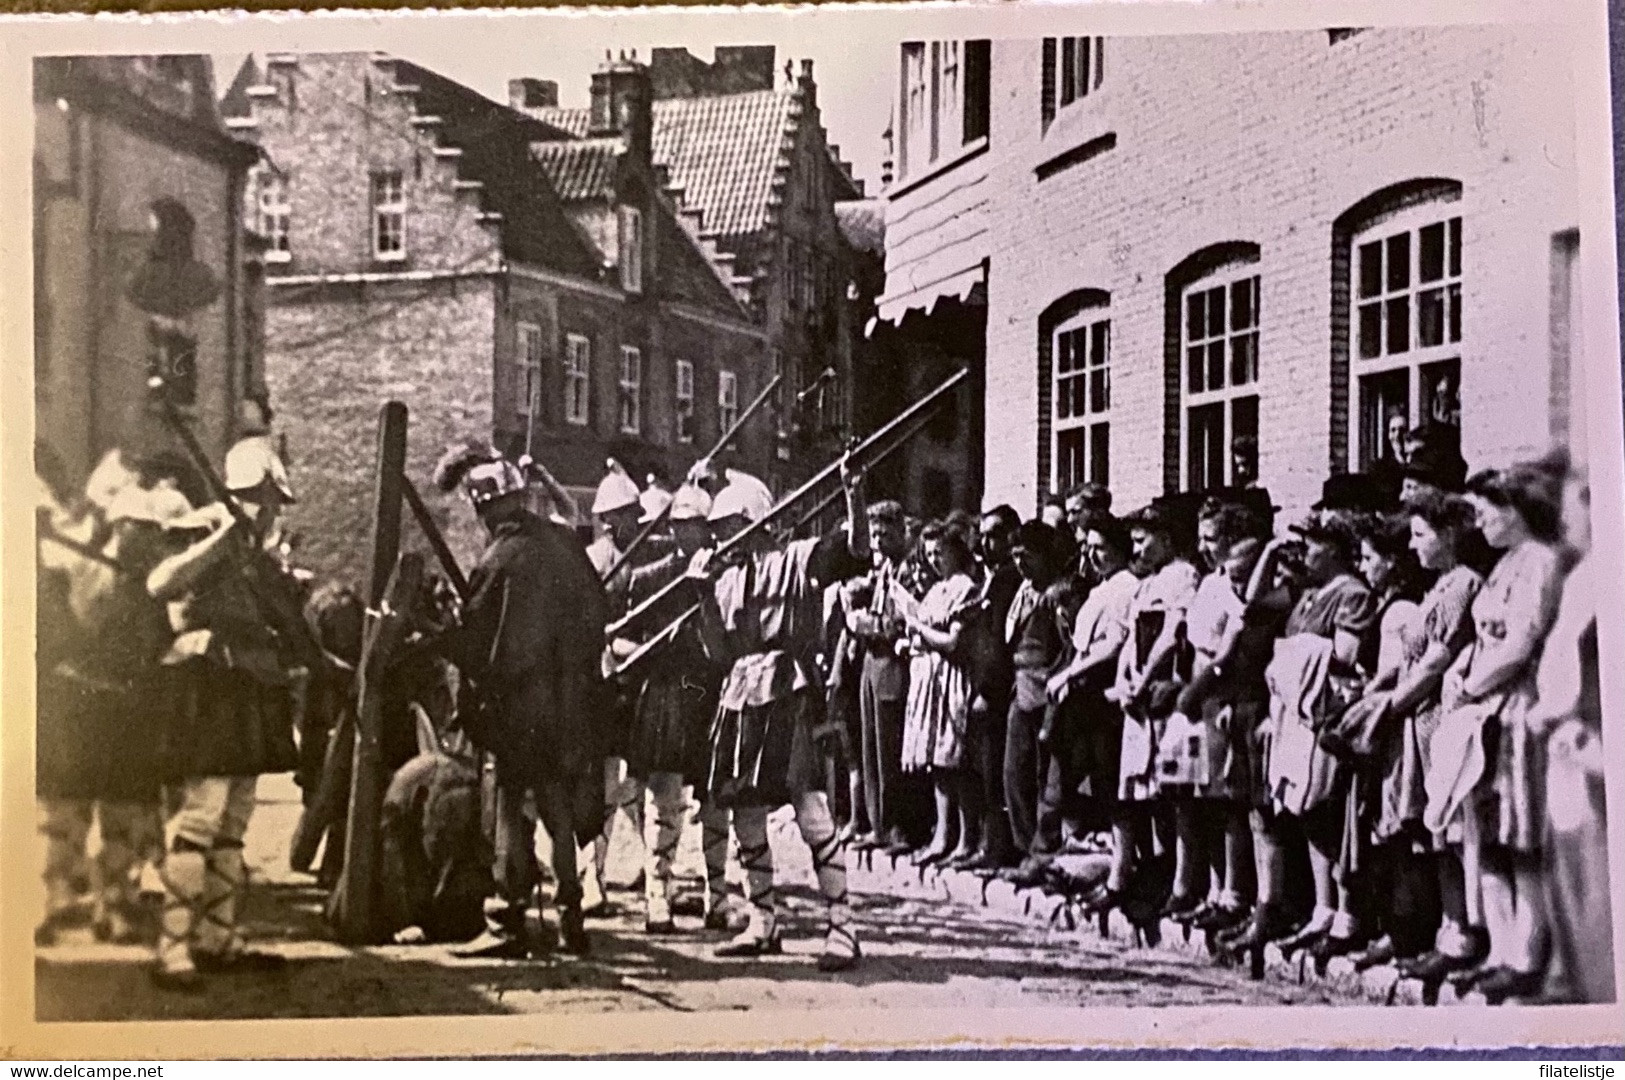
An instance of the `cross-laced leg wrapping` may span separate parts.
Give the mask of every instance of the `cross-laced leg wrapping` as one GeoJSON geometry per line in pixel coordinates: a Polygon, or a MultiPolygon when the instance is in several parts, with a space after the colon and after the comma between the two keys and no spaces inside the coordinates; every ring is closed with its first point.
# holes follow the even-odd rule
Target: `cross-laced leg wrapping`
{"type": "Polygon", "coordinates": [[[736,809],[734,821],[739,840],[740,860],[745,871],[750,909],[749,923],[742,933],[717,951],[722,956],[760,955],[779,951],[777,916],[772,854],[767,835],[767,809],[760,807],[736,809]]]}
{"type": "Polygon", "coordinates": [[[679,775],[661,772],[651,775],[648,782],[648,800],[643,809],[643,836],[646,848],[644,869],[647,922],[652,925],[662,925],[671,922],[670,887],[674,862],[683,824],[682,779],[679,775]]]}
{"type": "Polygon", "coordinates": [[[815,874],[827,906],[828,922],[824,949],[819,961],[820,969],[828,971],[844,970],[856,962],[859,952],[857,939],[851,925],[851,910],[848,898],[846,856],[848,840],[836,830],[826,794],[815,792],[800,797],[795,803],[796,819],[803,838],[811,850],[815,874]]]}
{"type": "Polygon", "coordinates": [[[156,955],[158,969],[163,975],[185,979],[196,977],[192,951],[202,918],[208,877],[206,853],[185,841],[177,841],[160,866],[159,871],[164,888],[156,955]]]}

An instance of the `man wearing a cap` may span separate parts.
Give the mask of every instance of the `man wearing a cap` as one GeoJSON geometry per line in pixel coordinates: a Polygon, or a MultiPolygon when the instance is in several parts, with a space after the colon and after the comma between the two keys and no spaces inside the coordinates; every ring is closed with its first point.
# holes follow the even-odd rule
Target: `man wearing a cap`
{"type": "Polygon", "coordinates": [[[437,647],[479,688],[484,709],[463,708],[475,729],[465,733],[496,758],[495,898],[486,906],[487,930],[458,955],[522,959],[532,952],[524,918],[540,877],[535,863],[534,824],[524,813],[528,795],[552,841],[552,861],[563,942],[567,950],[583,955],[589,947],[583,921],[576,851],[602,827],[601,747],[595,730],[602,710],[602,636],[608,609],[604,589],[574,532],[526,509],[527,480],[522,470],[488,447],[470,446],[451,451],[436,468],[436,485],[446,492],[461,486],[491,538],[471,576],[461,624],[438,638],[437,647]]]}
{"type": "MultiPolygon", "coordinates": [[[[138,861],[160,843],[159,779],[151,733],[161,724],[158,659],[170,641],[167,614],[145,589],[145,576],[169,550],[163,525],[192,508],[173,488],[131,484],[114,492],[103,512],[108,536],[100,551],[119,565],[119,570],[43,539],[41,567],[72,570],[42,589],[36,777],[46,844],[47,915],[35,934],[39,944],[50,944],[70,913],[76,891],[71,881],[83,856],[92,816],[99,820],[101,843],[95,862],[94,930],[98,939],[128,944],[139,940],[133,873],[138,861]]],[[[62,515],[53,496],[46,495],[40,510],[54,532],[62,515]]]]}
{"type": "Polygon", "coordinates": [[[604,526],[604,531],[587,549],[589,558],[602,579],[636,537],[643,512],[640,489],[618,462],[611,459],[607,470],[596,491],[591,513],[604,526]]]}
{"type": "MultiPolygon", "coordinates": [[[[637,789],[632,809],[644,842],[645,928],[651,934],[675,933],[670,893],[673,862],[685,817],[684,783],[692,783],[696,800],[709,805],[705,788],[709,725],[715,711],[720,673],[707,655],[694,618],[689,618],[672,630],[660,630],[667,638],[628,676],[634,707],[627,749],[628,773],[637,789]]],[[[639,606],[682,575],[697,552],[713,545],[707,521],[713,501],[700,487],[686,483],[671,495],[652,487],[645,494],[645,525],[668,508],[673,549],[662,557],[631,572],[627,601],[639,606]]],[[[707,880],[707,927],[725,930],[725,878],[721,867],[707,880]]],[[[672,593],[648,615],[648,626],[667,629],[682,614],[690,599],[680,592],[672,593]]],[[[616,663],[624,661],[637,646],[629,640],[617,639],[610,647],[616,663]]],[[[727,825],[724,817],[721,826],[725,858],[727,825]]]]}
{"type": "MultiPolygon", "coordinates": [[[[146,578],[152,596],[171,605],[171,624],[178,634],[163,660],[177,689],[164,745],[166,778],[181,790],[180,806],[167,825],[168,852],[161,870],[165,892],[153,979],[163,988],[197,990],[200,972],[278,969],[285,958],[245,948],[237,920],[238,898],[244,884],[243,838],[255,806],[258,775],[293,770],[297,765],[289,684],[290,645],[268,624],[241,566],[256,538],[244,531],[224,504],[214,503],[169,522],[169,527],[188,536],[187,547],[159,563],[146,578]]],[[[282,506],[293,499],[285,471],[265,441],[243,440],[227,455],[224,483],[263,543],[271,536],[282,506]]]]}
{"type": "MultiPolygon", "coordinates": [[[[707,552],[696,556],[687,573],[696,580],[707,651],[727,669],[710,738],[709,794],[717,805],[732,811],[749,892],[749,923],[739,935],[717,950],[720,957],[757,957],[781,952],[779,914],[767,828],[767,816],[774,807],[791,804],[803,839],[811,850],[815,876],[827,906],[828,923],[819,969],[842,971],[858,962],[858,945],[851,926],[846,883],[846,841],[837,831],[827,792],[833,748],[813,733],[823,721],[824,701],[818,663],[825,587],[859,568],[865,537],[852,531],[862,512],[855,480],[843,471],[849,513],[845,529],[823,538],[800,539],[777,547],[762,529],[730,551],[729,565],[718,572],[707,552]]],[[[756,486],[732,482],[715,496],[709,516],[716,537],[732,537],[770,512],[770,500],[756,486]]]]}

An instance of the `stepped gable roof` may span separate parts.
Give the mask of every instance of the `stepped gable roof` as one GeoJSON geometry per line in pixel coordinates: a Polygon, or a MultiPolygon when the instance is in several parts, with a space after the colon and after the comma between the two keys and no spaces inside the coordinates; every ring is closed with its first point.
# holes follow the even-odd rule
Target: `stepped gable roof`
{"type": "Polygon", "coordinates": [[[396,83],[416,87],[416,115],[438,118],[439,144],[462,151],[459,167],[462,178],[482,183],[481,199],[484,210],[501,214],[502,253],[512,260],[592,278],[599,276],[600,264],[591,247],[571,221],[545,172],[531,166],[531,144],[561,138],[565,133],[543,121],[496,102],[471,89],[409,61],[394,60],[396,83]]]}
{"type": "MultiPolygon", "coordinates": [[[[699,97],[662,99],[652,102],[652,160],[667,170],[673,187],[682,191],[684,206],[702,211],[704,234],[716,236],[732,236],[756,232],[769,227],[777,200],[776,181],[789,164],[794,145],[794,130],[803,106],[795,89],[784,89],[699,97]]],[[[532,116],[576,139],[584,138],[590,126],[588,109],[529,109],[532,116]]]]}

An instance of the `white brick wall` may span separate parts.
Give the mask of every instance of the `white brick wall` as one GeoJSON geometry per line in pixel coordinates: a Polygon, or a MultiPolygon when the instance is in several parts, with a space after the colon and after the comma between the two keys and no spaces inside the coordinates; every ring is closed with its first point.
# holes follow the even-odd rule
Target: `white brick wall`
{"type": "Polygon", "coordinates": [[[985,504],[1008,501],[1030,513],[1049,480],[1038,476],[1037,318],[1051,302],[1079,288],[1102,288],[1112,293],[1113,348],[1112,484],[1120,506],[1132,508],[1161,491],[1163,478],[1165,275],[1187,255],[1216,242],[1245,240],[1261,247],[1260,474],[1280,504],[1294,512],[1314,500],[1328,468],[1331,406],[1331,257],[1333,220],[1363,198],[1394,183],[1433,176],[1462,184],[1464,295],[1462,370],[1463,449],[1475,467],[1544,451],[1548,432],[1548,288],[1552,236],[1577,221],[1570,69],[1565,47],[1543,27],[1370,29],[1332,46],[1324,32],[1111,39],[1106,43],[1105,85],[1040,132],[1040,42],[994,41],[989,199],[988,415],[1009,419],[987,427],[985,504]],[[1108,131],[1117,135],[1114,149],[1039,180],[1034,168],[1108,131]]]}

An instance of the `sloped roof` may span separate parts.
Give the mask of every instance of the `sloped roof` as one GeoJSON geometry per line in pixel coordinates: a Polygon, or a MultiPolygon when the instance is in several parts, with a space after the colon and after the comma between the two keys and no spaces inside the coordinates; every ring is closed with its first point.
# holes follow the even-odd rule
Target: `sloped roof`
{"type": "Polygon", "coordinates": [[[490,100],[472,89],[409,61],[395,60],[396,78],[417,87],[414,104],[419,115],[439,118],[441,144],[461,149],[460,171],[464,177],[484,183],[481,199],[486,208],[502,215],[501,235],[505,254],[511,259],[591,278],[598,274],[600,261],[566,215],[559,194],[553,190],[542,170],[528,168],[531,144],[561,137],[564,133],[538,119],[490,100]]]}
{"type": "Polygon", "coordinates": [[[531,148],[532,156],[546,172],[561,200],[566,203],[608,199],[613,195],[619,159],[624,147],[619,137],[534,143],[531,148]]]}
{"type": "Polygon", "coordinates": [[[839,202],[834,204],[834,211],[839,229],[849,245],[855,249],[884,257],[884,243],[885,229],[883,201],[877,198],[839,202]]]}
{"type": "MultiPolygon", "coordinates": [[[[760,231],[769,224],[774,180],[791,155],[791,127],[801,105],[794,90],[767,90],[717,96],[657,100],[652,105],[652,160],[667,170],[673,186],[682,191],[683,205],[703,211],[702,229],[707,235],[732,236],[760,231]]],[[[541,109],[528,111],[538,119],[581,139],[589,129],[589,112],[584,109],[541,109]]]]}

